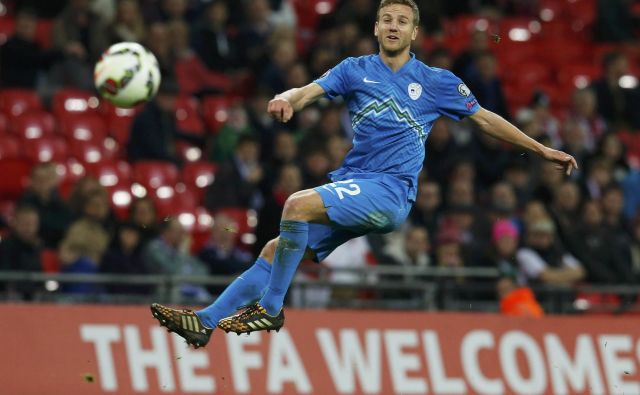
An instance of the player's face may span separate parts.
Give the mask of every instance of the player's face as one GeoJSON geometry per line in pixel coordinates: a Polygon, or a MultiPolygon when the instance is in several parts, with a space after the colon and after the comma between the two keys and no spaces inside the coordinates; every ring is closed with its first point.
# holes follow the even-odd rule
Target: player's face
{"type": "Polygon", "coordinates": [[[378,40],[381,50],[392,56],[409,50],[411,43],[417,37],[417,27],[413,22],[413,11],[411,7],[401,4],[392,4],[380,10],[379,18],[375,25],[374,33],[378,40]]]}

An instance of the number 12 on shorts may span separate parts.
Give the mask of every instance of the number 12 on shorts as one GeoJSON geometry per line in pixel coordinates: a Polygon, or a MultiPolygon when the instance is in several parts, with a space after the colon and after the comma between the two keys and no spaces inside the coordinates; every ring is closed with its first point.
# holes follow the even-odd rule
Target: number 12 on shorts
{"type": "Polygon", "coordinates": [[[358,195],[361,191],[359,186],[353,182],[353,178],[348,180],[339,181],[332,183],[326,184],[324,187],[328,189],[327,185],[335,190],[340,200],[344,199],[345,192],[347,195],[354,196],[358,195]]]}

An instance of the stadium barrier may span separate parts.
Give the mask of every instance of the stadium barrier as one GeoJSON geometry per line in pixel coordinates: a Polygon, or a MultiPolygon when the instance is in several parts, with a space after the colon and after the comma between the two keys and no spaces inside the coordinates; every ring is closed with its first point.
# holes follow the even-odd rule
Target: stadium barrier
{"type": "Polygon", "coordinates": [[[108,306],[26,305],[0,304],[1,393],[9,395],[132,394],[382,394],[640,394],[640,318],[611,318],[547,317],[542,319],[512,318],[488,314],[454,314],[409,312],[288,310],[285,328],[278,333],[257,333],[239,336],[216,331],[206,349],[188,349],[180,338],[159,327],[146,307],[108,306]]]}

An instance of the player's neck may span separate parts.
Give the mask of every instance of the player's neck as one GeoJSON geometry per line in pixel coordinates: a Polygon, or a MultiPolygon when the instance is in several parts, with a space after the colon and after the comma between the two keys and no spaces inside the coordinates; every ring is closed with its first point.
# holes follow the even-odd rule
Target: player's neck
{"type": "Polygon", "coordinates": [[[386,52],[381,49],[379,53],[380,58],[383,62],[385,64],[394,72],[396,72],[410,60],[410,55],[409,51],[403,51],[399,53],[392,53],[386,52]]]}

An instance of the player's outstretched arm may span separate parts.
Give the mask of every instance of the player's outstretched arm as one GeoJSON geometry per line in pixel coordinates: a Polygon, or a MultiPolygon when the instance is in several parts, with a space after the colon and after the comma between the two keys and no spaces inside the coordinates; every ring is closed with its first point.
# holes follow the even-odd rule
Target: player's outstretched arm
{"type": "Polygon", "coordinates": [[[546,159],[554,162],[569,175],[573,169],[578,169],[577,161],[572,156],[564,152],[547,147],[531,138],[500,116],[481,107],[475,114],[469,117],[480,127],[483,132],[501,140],[505,141],[534,152],[546,159]]]}
{"type": "Polygon", "coordinates": [[[300,88],[294,88],[277,95],[269,102],[267,111],[275,119],[282,122],[286,122],[292,117],[294,112],[300,110],[309,104],[313,102],[325,94],[324,90],[318,83],[312,83],[300,88]]]}

